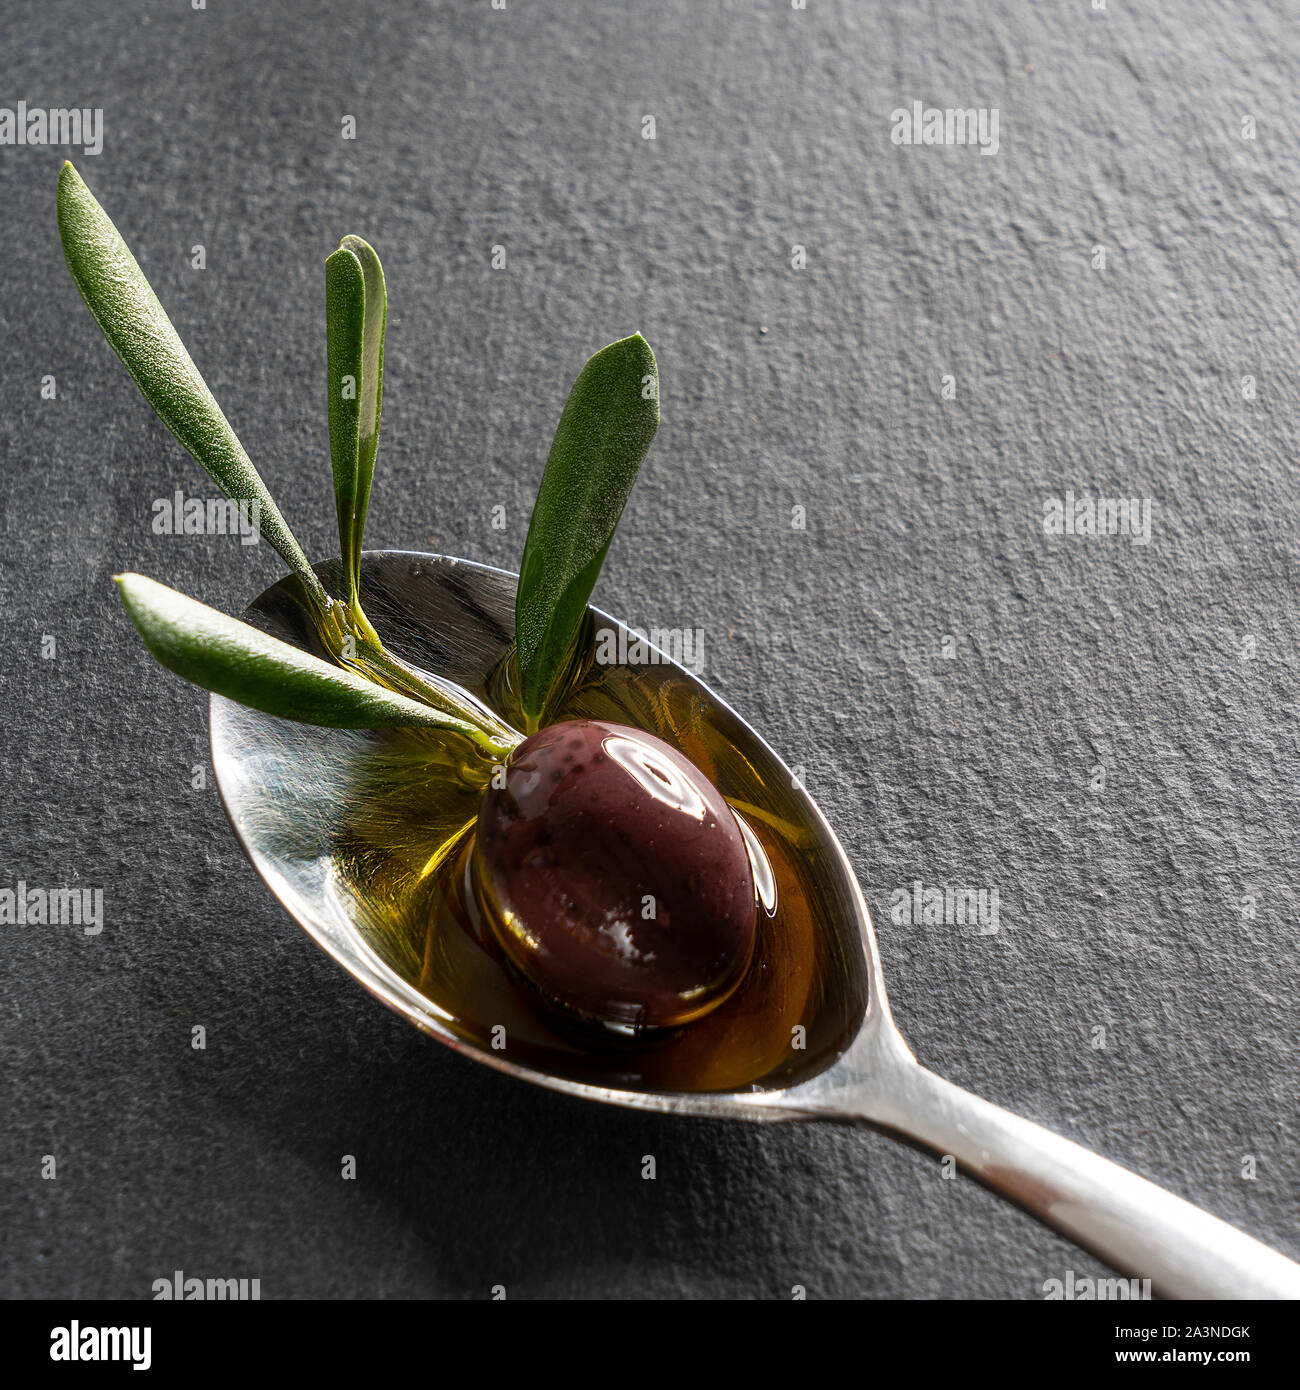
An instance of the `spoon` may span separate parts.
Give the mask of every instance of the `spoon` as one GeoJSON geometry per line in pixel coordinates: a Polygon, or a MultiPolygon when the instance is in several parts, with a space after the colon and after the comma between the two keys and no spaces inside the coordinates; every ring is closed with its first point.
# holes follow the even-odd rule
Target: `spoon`
{"type": "MultiPolygon", "coordinates": [[[[803,855],[814,870],[816,924],[835,975],[829,992],[840,1008],[839,1027],[808,1028],[817,1045],[784,1049],[780,1063],[756,1082],[720,1090],[667,1089],[634,1059],[597,1068],[579,1053],[493,1045],[420,988],[419,942],[390,929],[395,896],[389,864],[340,847],[340,833],[378,769],[391,768],[389,743],[396,731],[329,730],[283,721],[212,695],[209,710],[214,771],[228,815],[247,856],[284,907],[326,952],[382,1002],[438,1041],[513,1076],[583,1098],[645,1110],[751,1121],[816,1120],[864,1124],[953,1158],[967,1171],[1129,1277],[1147,1279],[1161,1297],[1224,1299],[1300,1298],[1300,1266],[1233,1227],[1106,1158],[951,1084],[919,1064],[893,1022],[869,911],[843,850],[813,801],[766,743],[692,674],[657,652],[647,665],[604,671],[615,697],[658,711],[684,698],[733,749],[741,777],[780,791],[806,838],[803,855]]],[[[361,561],[368,613],[387,645],[405,659],[483,695],[513,636],[515,575],[467,561],[407,552],[367,552],[361,561]]],[[[285,579],[262,594],[245,614],[247,622],[322,655],[295,579],[285,579]]],[[[461,801],[447,813],[462,825],[473,818],[472,802],[461,801]]],[[[745,787],[719,786],[743,810],[745,787]]],[[[601,626],[626,634],[618,622],[592,609],[601,626]]],[[[337,582],[337,564],[318,567],[327,585],[337,582]]]]}

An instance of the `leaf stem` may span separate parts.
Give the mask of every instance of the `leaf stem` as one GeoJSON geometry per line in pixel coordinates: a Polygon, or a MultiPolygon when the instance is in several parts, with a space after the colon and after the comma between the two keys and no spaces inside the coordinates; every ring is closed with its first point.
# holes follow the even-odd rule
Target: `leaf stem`
{"type": "Polygon", "coordinates": [[[523,735],[501,719],[486,705],[457,684],[430,673],[419,672],[388,650],[368,623],[370,637],[353,625],[350,605],[331,600],[330,623],[328,630],[317,627],[331,653],[341,665],[364,676],[384,688],[422,703],[449,716],[473,725],[482,732],[484,738],[509,750],[522,741],[523,735]]]}

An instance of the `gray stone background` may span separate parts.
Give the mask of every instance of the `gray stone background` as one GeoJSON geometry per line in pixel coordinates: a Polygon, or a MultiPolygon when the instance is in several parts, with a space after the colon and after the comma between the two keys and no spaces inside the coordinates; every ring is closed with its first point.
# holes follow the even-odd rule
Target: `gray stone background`
{"type": "Polygon", "coordinates": [[[213,787],[191,788],[191,766],[206,762],[204,695],[155,668],[129,629],[108,577],[135,568],[233,611],[281,572],[270,547],[151,533],[153,499],[213,491],[141,400],[91,323],[62,262],[53,211],[57,167],[70,154],[128,239],[310,554],[336,551],[324,423],[323,259],[344,232],[362,233],[382,252],[391,293],[384,430],[368,545],[435,549],[514,567],[558,409],[583,358],[611,338],[642,329],[661,362],[664,422],[596,594],[630,623],[704,628],[707,676],[804,774],[859,870],[875,914],[896,1015],[922,1061],[958,1082],[1106,1153],[1298,1256],[1297,1107],[1297,487],[1297,7],[1282,0],[919,2],[735,0],[282,3],[4,2],[0,105],[103,107],[104,151],[0,147],[0,442],[4,515],[0,882],[103,887],[106,929],[0,926],[3,1294],[146,1297],[160,1275],[259,1276],[264,1296],[648,1296],[975,1297],[1037,1298],[1046,1278],[1102,1273],[1096,1262],[968,1180],[942,1181],[937,1163],[871,1132],[691,1122],[590,1107],[475,1068],[419,1035],[354,986],[279,909],[237,849],[213,787]],[[892,923],[890,892],[914,881],[999,888],[1002,931],[892,923]],[[1043,503],[1066,492],[1152,500],[1152,542],[1045,535],[1043,503]],[[892,144],[890,112],[914,102],[999,109],[999,152],[892,144]]]}

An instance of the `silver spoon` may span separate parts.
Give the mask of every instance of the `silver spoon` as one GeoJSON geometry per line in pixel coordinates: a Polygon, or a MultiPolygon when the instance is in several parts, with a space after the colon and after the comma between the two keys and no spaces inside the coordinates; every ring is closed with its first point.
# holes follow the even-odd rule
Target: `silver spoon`
{"type": "MultiPolygon", "coordinates": [[[[635,1059],[594,1071],[580,1053],[491,1044],[420,989],[420,942],[390,929],[396,883],[418,880],[419,845],[402,844],[406,858],[375,860],[345,842],[348,818],[365,812],[366,797],[386,815],[394,784],[391,734],[316,729],[273,718],[213,695],[210,708],[213,767],[227,811],[245,852],[278,899],[321,947],[379,999],[426,1033],[481,1062],[528,1081],[596,1101],[676,1114],[756,1121],[815,1119],[866,1124],[952,1157],[969,1172],[1128,1276],[1150,1280],[1154,1293],[1178,1298],[1300,1298],[1300,1266],[1245,1234],[1121,1166],[958,1087],[919,1065],[893,1022],[869,912],[843,850],[811,798],[763,740],[689,672],[661,657],[634,670],[607,672],[613,699],[640,700],[653,710],[683,699],[739,752],[743,775],[780,790],[807,837],[804,851],[815,872],[817,923],[841,985],[839,1003],[851,1025],[803,1052],[794,1048],[757,1083],[726,1090],[655,1089],[653,1073],[638,1073],[635,1059]]],[[[362,559],[368,616],[401,657],[483,694],[512,637],[515,575],[469,562],[406,552],[373,552],[362,559]]],[[[245,617],[295,645],[316,645],[294,580],[285,580],[260,595],[245,617]]],[[[468,802],[450,807],[451,820],[474,813],[468,802]]],[[[595,614],[602,628],[626,632],[614,619],[595,614]]],[[[724,793],[743,804],[744,787],[722,786],[724,793]]]]}

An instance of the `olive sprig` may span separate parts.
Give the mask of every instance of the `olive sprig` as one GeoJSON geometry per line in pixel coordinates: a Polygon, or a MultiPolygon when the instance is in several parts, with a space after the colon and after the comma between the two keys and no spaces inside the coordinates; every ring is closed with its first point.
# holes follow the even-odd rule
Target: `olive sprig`
{"type": "MultiPolygon", "coordinates": [[[[148,649],[164,666],[207,689],[273,715],[332,727],[428,726],[463,735],[483,758],[500,762],[523,736],[462,687],[410,667],[387,649],[362,609],[360,560],[381,419],[387,298],[382,266],[374,249],[359,237],[347,236],[326,262],[328,421],[345,597],[328,594],[192,359],[123,238],[70,163],[62,165],[56,209],[66,263],[91,314],[147,400],[174,436],[232,499],[251,505],[258,527],[298,579],[321,639],[334,666],[140,575],[118,575],[119,595],[148,649]]],[[[563,692],[588,599],[659,416],[657,368],[646,340],[636,333],[594,354],[575,381],[557,428],[529,528],[516,603],[517,644],[512,660],[524,722],[535,730],[563,692]]]]}
{"type": "MultiPolygon", "coordinates": [[[[349,578],[349,602],[341,602],[327,594],[262,479],[191,358],[126,243],[70,163],[64,163],[58,184],[58,221],[67,264],[93,317],[152,407],[182,445],[232,498],[251,505],[260,531],[298,577],[323,644],[338,663],[449,716],[449,728],[472,730],[471,738],[485,753],[498,756],[518,741],[518,735],[466,693],[447,683],[431,684],[387,652],[360,609],[357,587],[361,532],[354,500],[340,514],[340,533],[349,536],[344,558],[349,578]]],[[[241,680],[262,658],[262,648],[249,637],[249,651],[239,654],[236,641],[238,629],[227,629],[215,655],[200,650],[210,634],[196,626],[189,670],[209,672],[209,679],[197,681],[211,689],[222,662],[242,654],[241,680]]],[[[161,631],[171,620],[158,593],[126,606],[149,646],[172,651],[174,661],[181,659],[174,628],[168,628],[171,644],[164,644],[161,631]],[[159,624],[151,636],[142,625],[159,624]]],[[[320,705],[300,706],[292,685],[273,713],[321,723],[320,705]]],[[[366,467],[366,497],[377,444],[378,383],[374,380],[375,420],[355,469],[366,467]]],[[[334,299],[335,318],[343,325],[334,336],[347,332],[354,306],[334,299]]],[[[346,447],[347,416],[330,421],[342,440],[331,452],[340,455],[346,447]]],[[[349,707],[355,686],[335,685],[341,714],[349,707]]],[[[259,709],[274,703],[276,683],[269,672],[259,709]]],[[[379,270],[380,302],[378,357],[382,361],[382,274],[379,270]]],[[[346,249],[341,254],[361,271],[356,253],[346,249]]],[[[354,313],[364,317],[364,302],[359,298],[354,313]]],[[[358,348],[364,357],[367,349],[358,331],[358,348]]],[[[365,390],[369,379],[359,378],[358,389],[365,390]]]]}
{"type": "Polygon", "coordinates": [[[465,690],[436,676],[417,673],[387,650],[363,611],[360,594],[362,542],[377,453],[382,402],[384,343],[387,314],[386,284],[378,253],[360,237],[346,236],[326,262],[327,407],[331,458],[346,600],[335,605],[329,619],[337,622],[341,640],[330,648],[339,662],[391,689],[436,707],[453,717],[481,724],[498,739],[517,743],[517,733],[465,690]]]}

